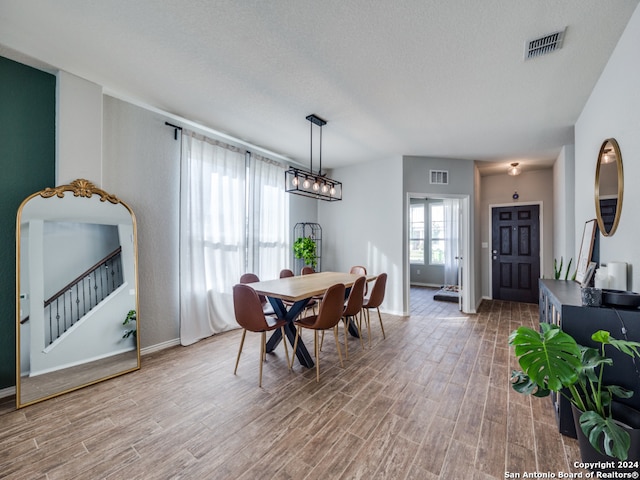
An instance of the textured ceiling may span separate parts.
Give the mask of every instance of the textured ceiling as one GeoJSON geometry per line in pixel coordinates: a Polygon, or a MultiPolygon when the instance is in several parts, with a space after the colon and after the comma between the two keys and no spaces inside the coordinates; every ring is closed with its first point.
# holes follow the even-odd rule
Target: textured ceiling
{"type": "Polygon", "coordinates": [[[307,165],[309,158],[309,124],[304,118],[312,112],[329,121],[323,129],[323,165],[329,167],[415,155],[478,160],[504,165],[515,160],[532,167],[552,163],[563,145],[573,143],[573,126],[639,0],[485,0],[479,1],[393,0],[183,0],[0,0],[0,54],[19,53],[105,86],[105,92],[135,100],[233,136],[307,165]],[[533,60],[523,61],[525,41],[562,29],[567,27],[563,49],[533,60]]]}

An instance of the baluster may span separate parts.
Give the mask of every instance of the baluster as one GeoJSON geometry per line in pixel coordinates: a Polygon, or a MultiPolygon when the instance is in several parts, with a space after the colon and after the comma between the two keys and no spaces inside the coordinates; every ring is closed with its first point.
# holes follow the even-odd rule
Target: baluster
{"type": "Polygon", "coordinates": [[[95,304],[92,304],[91,308],[93,308],[93,306],[97,305],[98,301],[97,298],[97,286],[96,271],[94,271],[93,274],[94,285],[95,299],[95,304]]]}
{"type": "MultiPolygon", "coordinates": [[[[60,313],[59,302],[59,298],[57,298],[56,301],[56,324],[57,328],[56,337],[54,338],[58,338],[60,335],[60,313]]],[[[51,343],[53,340],[53,335],[51,335],[51,343]]]]}

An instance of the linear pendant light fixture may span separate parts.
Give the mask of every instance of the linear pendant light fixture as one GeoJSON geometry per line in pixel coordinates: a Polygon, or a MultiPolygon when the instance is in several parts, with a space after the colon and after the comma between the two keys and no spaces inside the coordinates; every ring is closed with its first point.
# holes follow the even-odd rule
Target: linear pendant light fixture
{"type": "Polygon", "coordinates": [[[285,191],[291,193],[327,201],[338,201],[342,200],[342,183],[332,179],[322,174],[322,128],[327,122],[313,113],[305,118],[310,122],[310,167],[309,171],[294,167],[290,167],[285,173],[285,191]],[[316,174],[313,170],[313,128],[315,124],[320,129],[319,154],[319,168],[316,174]]]}

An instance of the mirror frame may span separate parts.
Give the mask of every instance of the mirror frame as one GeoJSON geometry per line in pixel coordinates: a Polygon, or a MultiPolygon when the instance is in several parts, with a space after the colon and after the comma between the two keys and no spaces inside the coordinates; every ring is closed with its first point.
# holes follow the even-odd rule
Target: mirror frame
{"type": "Polygon", "coordinates": [[[16,216],[16,405],[17,409],[59,396],[124,374],[139,370],[141,365],[139,326],[138,314],[139,310],[137,227],[136,217],[131,208],[124,202],[117,197],[97,187],[90,181],[83,179],[77,179],[69,184],[45,189],[34,193],[29,196],[21,203],[16,216]],[[70,192],[80,201],[99,195],[99,202],[105,202],[115,205],[122,205],[131,216],[133,269],[135,296],[134,303],[136,315],[135,320],[135,346],[136,366],[129,368],[128,366],[121,370],[99,375],[95,378],[86,381],[82,380],[76,385],[62,387],[59,391],[46,393],[42,397],[24,402],[21,398],[21,265],[21,227],[23,210],[29,201],[37,197],[46,199],[55,197],[64,198],[66,192],[70,192]]]}
{"type": "Polygon", "coordinates": [[[602,235],[606,237],[612,236],[615,232],[618,226],[620,220],[623,202],[624,182],[624,178],[622,157],[619,145],[615,138],[608,138],[602,142],[598,156],[595,177],[594,196],[595,202],[596,216],[599,229],[602,235]],[[616,210],[612,226],[609,231],[606,230],[602,216],[600,201],[600,172],[606,147],[609,143],[612,145],[616,156],[617,168],[617,201],[616,210]]]}

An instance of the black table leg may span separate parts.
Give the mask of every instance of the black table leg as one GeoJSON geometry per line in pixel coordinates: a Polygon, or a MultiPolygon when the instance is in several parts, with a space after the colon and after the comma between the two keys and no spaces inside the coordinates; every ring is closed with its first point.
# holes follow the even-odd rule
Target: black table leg
{"type": "MultiPolygon", "coordinates": [[[[281,299],[268,297],[268,299],[273,307],[276,314],[279,318],[285,318],[288,322],[284,328],[288,340],[293,347],[295,340],[296,330],[293,323],[294,319],[304,310],[310,299],[305,299],[294,303],[288,311],[281,299]]],[[[315,364],[303,341],[299,339],[296,352],[295,353],[300,363],[307,368],[312,368],[315,364]]],[[[270,352],[274,350],[282,339],[282,334],[280,329],[276,329],[267,342],[266,351],[270,352]]]]}

